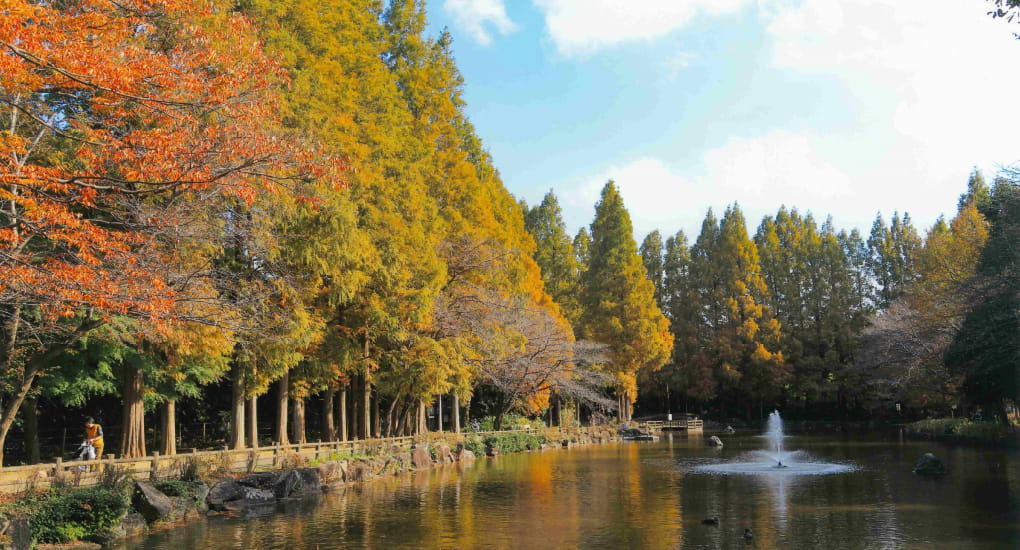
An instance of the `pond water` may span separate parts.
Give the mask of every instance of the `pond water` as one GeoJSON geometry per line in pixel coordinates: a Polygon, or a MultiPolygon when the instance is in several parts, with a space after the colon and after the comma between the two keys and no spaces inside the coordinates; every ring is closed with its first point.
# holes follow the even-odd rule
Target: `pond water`
{"type": "Polygon", "coordinates": [[[214,517],[119,544],[116,549],[392,549],[396,548],[647,549],[707,548],[946,549],[1020,548],[1020,451],[947,446],[936,443],[904,440],[895,432],[862,436],[787,435],[784,444],[812,461],[847,466],[821,475],[769,475],[714,473],[704,466],[743,459],[766,447],[768,441],[754,434],[723,435],[724,449],[707,448],[701,436],[667,435],[655,442],[625,442],[481,459],[469,466],[453,465],[379,480],[308,499],[284,503],[262,516],[214,517]],[[941,478],[923,478],[910,473],[915,459],[929,450],[943,459],[951,473],[941,478]],[[719,525],[703,525],[702,519],[718,516],[719,525]],[[753,540],[744,541],[745,528],[753,529],[753,540]]]}

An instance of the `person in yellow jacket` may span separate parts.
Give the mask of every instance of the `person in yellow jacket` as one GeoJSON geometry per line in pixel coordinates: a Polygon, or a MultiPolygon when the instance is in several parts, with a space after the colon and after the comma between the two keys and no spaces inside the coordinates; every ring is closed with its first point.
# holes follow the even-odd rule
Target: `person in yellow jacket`
{"type": "Polygon", "coordinates": [[[95,448],[95,458],[102,458],[102,452],[104,448],[103,433],[101,425],[95,422],[92,417],[88,417],[85,424],[85,440],[95,448]]]}

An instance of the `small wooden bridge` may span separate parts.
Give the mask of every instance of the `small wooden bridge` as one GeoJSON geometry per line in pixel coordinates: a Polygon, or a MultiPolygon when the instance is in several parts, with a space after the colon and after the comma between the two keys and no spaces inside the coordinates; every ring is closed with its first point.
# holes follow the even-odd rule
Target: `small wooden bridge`
{"type": "Polygon", "coordinates": [[[703,420],[690,418],[688,419],[683,419],[663,421],[651,421],[640,423],[638,427],[644,427],[649,430],[668,431],[676,431],[699,432],[703,432],[703,420]]]}

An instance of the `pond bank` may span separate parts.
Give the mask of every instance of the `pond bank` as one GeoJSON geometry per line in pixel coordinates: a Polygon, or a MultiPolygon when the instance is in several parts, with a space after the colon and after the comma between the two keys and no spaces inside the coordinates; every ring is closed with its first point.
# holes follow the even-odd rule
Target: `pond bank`
{"type": "Polygon", "coordinates": [[[922,420],[904,425],[904,430],[907,436],[914,438],[933,439],[946,442],[1008,447],[1020,447],[1020,432],[1015,427],[1011,433],[1004,424],[998,422],[982,421],[974,421],[964,418],[941,418],[922,420]]]}
{"type": "Polygon", "coordinates": [[[570,432],[546,431],[541,433],[511,432],[461,436],[432,434],[426,439],[416,440],[410,449],[395,444],[373,456],[335,455],[318,460],[287,464],[285,468],[253,472],[242,475],[221,475],[199,471],[197,466],[181,472],[181,479],[139,481],[111,472],[99,487],[73,490],[63,486],[23,495],[17,501],[0,506],[0,549],[25,550],[40,542],[35,548],[100,548],[99,544],[145,534],[151,530],[170,529],[209,514],[272,510],[277,502],[330,491],[335,488],[440,465],[474,460],[480,453],[491,456],[528,450],[552,449],[618,440],[617,434],[610,428],[589,428],[570,432]],[[85,543],[50,545],[82,539],[85,543]]]}

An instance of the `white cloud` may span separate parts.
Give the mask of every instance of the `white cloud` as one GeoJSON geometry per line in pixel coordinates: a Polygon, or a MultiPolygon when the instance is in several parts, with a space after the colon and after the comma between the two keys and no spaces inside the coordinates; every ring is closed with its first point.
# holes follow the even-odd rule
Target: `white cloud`
{"type": "Polygon", "coordinates": [[[494,27],[500,35],[505,35],[516,30],[516,26],[507,14],[503,0],[444,0],[443,9],[454,18],[455,24],[468,32],[476,42],[484,46],[491,44],[492,38],[489,33],[488,26],[494,27]]]}
{"type": "Polygon", "coordinates": [[[626,2],[617,0],[531,0],[544,14],[547,31],[561,54],[567,56],[589,54],[604,48],[626,43],[651,40],[665,36],[688,25],[700,15],[715,15],[731,13],[748,4],[749,0],[636,0],[626,2]]]}
{"type": "Polygon", "coordinates": [[[853,198],[848,176],[828,162],[812,142],[819,139],[815,136],[782,131],[775,131],[758,137],[733,139],[703,155],[703,171],[689,174],[673,169],[660,158],[646,157],[608,167],[560,191],[567,215],[576,217],[565,221],[576,227],[590,223],[602,187],[610,178],[616,182],[632,219],[636,240],[658,228],[666,236],[682,228],[693,243],[708,208],[712,207],[719,217],[727,205],[738,201],[748,222],[748,231],[753,232],[762,216],[775,213],[782,204],[814,213],[820,224],[829,213],[836,215],[838,223],[868,227],[875,212],[869,210],[862,216],[846,215],[844,204],[853,198]]]}
{"type": "MultiPolygon", "coordinates": [[[[1011,70],[1020,54],[1020,44],[1012,36],[1013,26],[989,18],[982,7],[969,2],[934,2],[927,0],[762,0],[763,14],[774,42],[773,61],[780,68],[841,79],[856,99],[867,119],[856,122],[855,134],[887,137],[889,147],[880,162],[854,173],[854,185],[863,192],[870,180],[883,182],[884,189],[870,189],[876,198],[892,195],[928,220],[952,204],[953,197],[962,190],[971,166],[987,167],[1018,161],[1014,129],[1020,126],[1020,110],[1008,108],[1006,97],[1020,86],[1020,72],[1011,70]]],[[[850,142],[847,150],[864,149],[868,144],[850,142]]]]}
{"type": "Polygon", "coordinates": [[[672,78],[676,77],[683,71],[690,67],[699,57],[696,53],[687,51],[680,51],[667,60],[668,71],[672,78]]]}
{"type": "Polygon", "coordinates": [[[820,199],[825,200],[842,198],[851,194],[848,176],[828,163],[814,147],[811,136],[779,130],[753,138],[733,138],[722,146],[707,152],[704,158],[708,179],[724,190],[740,197],[744,200],[765,198],[777,205],[782,202],[789,204],[820,199]]]}
{"type": "Polygon", "coordinates": [[[659,229],[666,234],[671,234],[682,227],[686,230],[690,219],[701,220],[710,201],[710,193],[696,182],[671,170],[661,159],[646,157],[629,162],[605,168],[594,175],[580,180],[572,187],[560,191],[565,205],[565,213],[573,218],[566,220],[569,225],[576,227],[589,224],[593,217],[594,207],[606,182],[611,179],[615,181],[631,216],[636,238],[640,239],[653,229],[659,229]]]}

